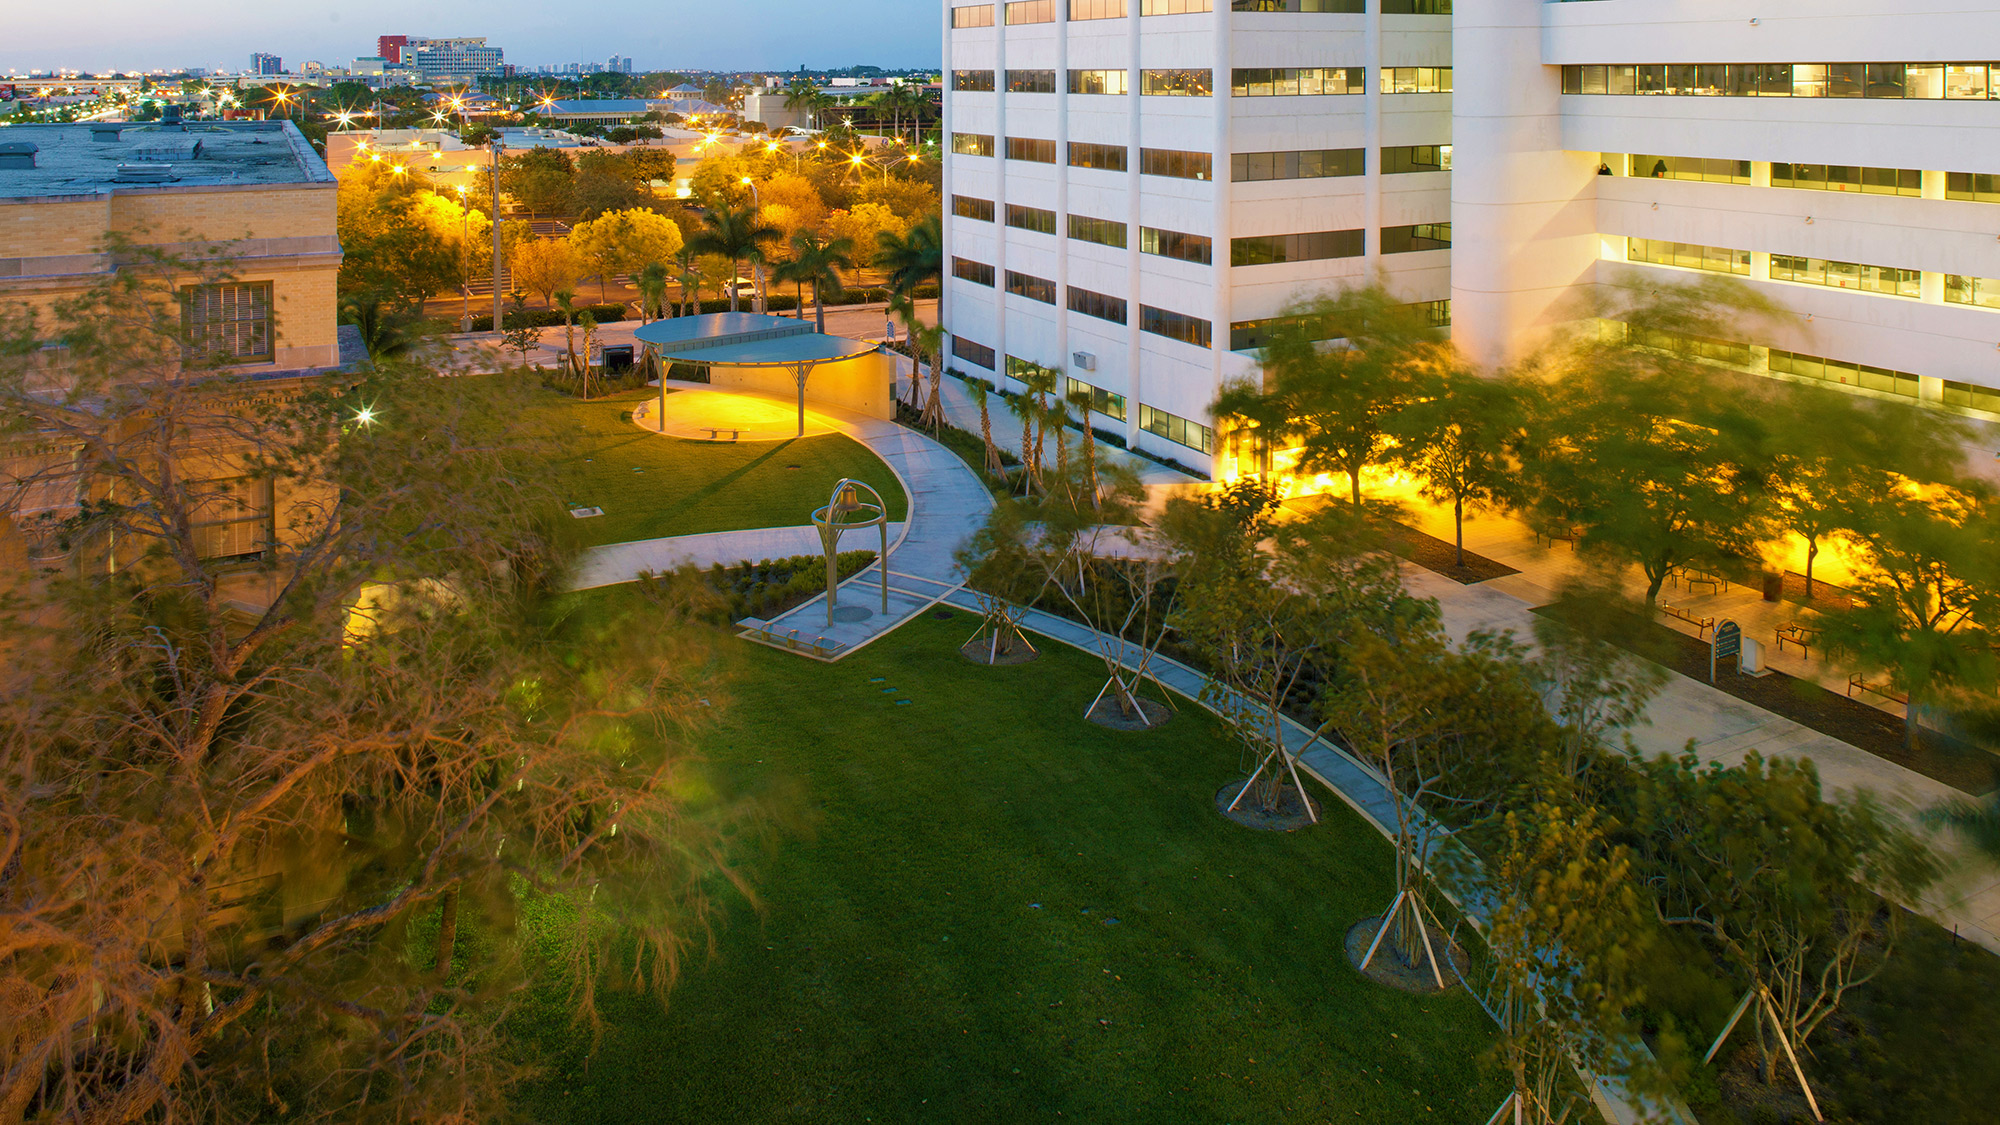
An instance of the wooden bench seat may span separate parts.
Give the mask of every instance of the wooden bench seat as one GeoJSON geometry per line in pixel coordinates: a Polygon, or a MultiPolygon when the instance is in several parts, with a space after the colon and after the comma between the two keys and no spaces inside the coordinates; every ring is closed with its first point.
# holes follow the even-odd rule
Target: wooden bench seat
{"type": "Polygon", "coordinates": [[[1714,629],[1715,618],[1701,616],[1691,611],[1667,603],[1661,602],[1659,607],[1665,615],[1695,626],[1699,637],[1714,629]]]}

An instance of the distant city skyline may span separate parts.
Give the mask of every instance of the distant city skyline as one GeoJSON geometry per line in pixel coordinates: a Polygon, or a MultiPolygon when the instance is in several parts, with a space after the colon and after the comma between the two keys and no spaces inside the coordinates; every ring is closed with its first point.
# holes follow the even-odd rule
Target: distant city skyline
{"type": "Polygon", "coordinates": [[[941,5],[932,0],[873,0],[861,5],[808,0],[741,0],[730,4],[673,6],[618,0],[593,5],[586,14],[525,0],[447,1],[415,7],[386,0],[356,0],[338,5],[318,0],[283,7],[246,6],[232,0],[186,0],[172,7],[145,0],[90,0],[80,9],[40,4],[15,13],[0,49],[0,71],[74,69],[93,72],[201,67],[239,72],[256,51],[280,55],[290,70],[309,60],[336,67],[373,54],[378,35],[482,36],[505,50],[507,62],[524,68],[631,56],[637,70],[782,70],[870,65],[898,68],[940,66],[941,5]]]}

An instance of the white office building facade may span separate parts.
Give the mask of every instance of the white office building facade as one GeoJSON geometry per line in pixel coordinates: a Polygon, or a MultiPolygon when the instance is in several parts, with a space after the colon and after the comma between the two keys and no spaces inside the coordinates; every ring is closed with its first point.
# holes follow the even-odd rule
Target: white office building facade
{"type": "Polygon", "coordinates": [[[1727,273],[1790,310],[1748,339],[1712,341],[1703,351],[1719,364],[1985,418],[2000,418],[2000,5],[1991,0],[1925,0],[1920,11],[1878,0],[1778,0],[1752,8],[1725,0],[1215,0],[1094,0],[1005,0],[946,8],[945,320],[957,369],[1016,390],[1029,365],[1056,368],[1098,402],[1093,424],[1146,451],[1225,478],[1238,469],[1228,434],[1216,434],[1207,410],[1221,384],[1257,373],[1255,350],[1270,319],[1299,297],[1380,276],[1401,299],[1425,306],[1471,359],[1494,366],[1514,361],[1575,312],[1579,289],[1727,273]]]}

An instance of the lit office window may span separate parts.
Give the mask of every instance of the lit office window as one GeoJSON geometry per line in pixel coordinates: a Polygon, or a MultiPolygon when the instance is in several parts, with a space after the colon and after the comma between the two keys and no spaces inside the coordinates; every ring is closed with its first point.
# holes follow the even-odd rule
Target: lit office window
{"type": "Polygon", "coordinates": [[[994,26],[994,6],[990,4],[956,7],[952,9],[952,28],[977,28],[994,26]]]}
{"type": "Polygon", "coordinates": [[[1816,258],[1773,254],[1771,260],[1770,279],[1911,298],[1920,297],[1921,271],[1849,262],[1833,261],[1816,258]]]}
{"type": "Polygon", "coordinates": [[[1395,67],[1381,69],[1380,85],[1382,94],[1447,93],[1452,92],[1452,67],[1395,67]]]}
{"type": "Polygon", "coordinates": [[[1142,70],[1140,94],[1152,96],[1189,96],[1206,97],[1212,94],[1212,71],[1205,69],[1142,70]]]}
{"type": "Polygon", "coordinates": [[[1123,69],[1069,70],[1069,93],[1081,95],[1122,95],[1128,92],[1128,72],[1123,69]]]}
{"type": "Polygon", "coordinates": [[[1231,95],[1235,97],[1347,95],[1364,93],[1366,70],[1361,67],[1340,68],[1238,68],[1232,71],[1231,95]]]}
{"type": "Polygon", "coordinates": [[[1659,240],[1627,238],[1627,257],[1630,262],[1663,265],[1745,276],[1750,273],[1751,251],[1659,240]]]}
{"type": "Polygon", "coordinates": [[[1141,149],[1141,174],[1206,181],[1212,179],[1212,154],[1204,152],[1156,149],[1141,149]]]}
{"type": "Polygon", "coordinates": [[[1215,436],[1212,428],[1152,407],[1142,402],[1139,406],[1139,427],[1147,432],[1204,453],[1214,453],[1215,436]]]}
{"type": "Polygon", "coordinates": [[[1182,260],[1202,265],[1212,264],[1212,239],[1208,236],[1177,232],[1147,227],[1141,227],[1141,253],[1182,260]]]}
{"type": "Polygon", "coordinates": [[[1128,150],[1126,146],[1069,141],[1069,166],[1119,172],[1127,171],[1128,150]]]}
{"type": "Polygon", "coordinates": [[[1381,253],[1388,254],[1443,249],[1449,249],[1451,245],[1451,223],[1424,223],[1381,228],[1381,253]]]}
{"type": "Polygon", "coordinates": [[[1381,149],[1382,169],[1383,174],[1396,174],[1449,171],[1451,167],[1452,146],[1448,144],[1435,144],[1389,147],[1381,149]]]}

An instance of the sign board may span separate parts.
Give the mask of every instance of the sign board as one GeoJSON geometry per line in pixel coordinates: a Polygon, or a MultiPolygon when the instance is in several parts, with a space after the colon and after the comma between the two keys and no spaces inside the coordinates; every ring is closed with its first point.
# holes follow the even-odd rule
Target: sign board
{"type": "Polygon", "coordinates": [[[1742,650],[1742,634],[1739,626],[1731,620],[1721,620],[1716,626],[1711,647],[1710,680],[1714,684],[1717,665],[1720,659],[1737,658],[1740,671],[1740,658],[1742,650]]]}

